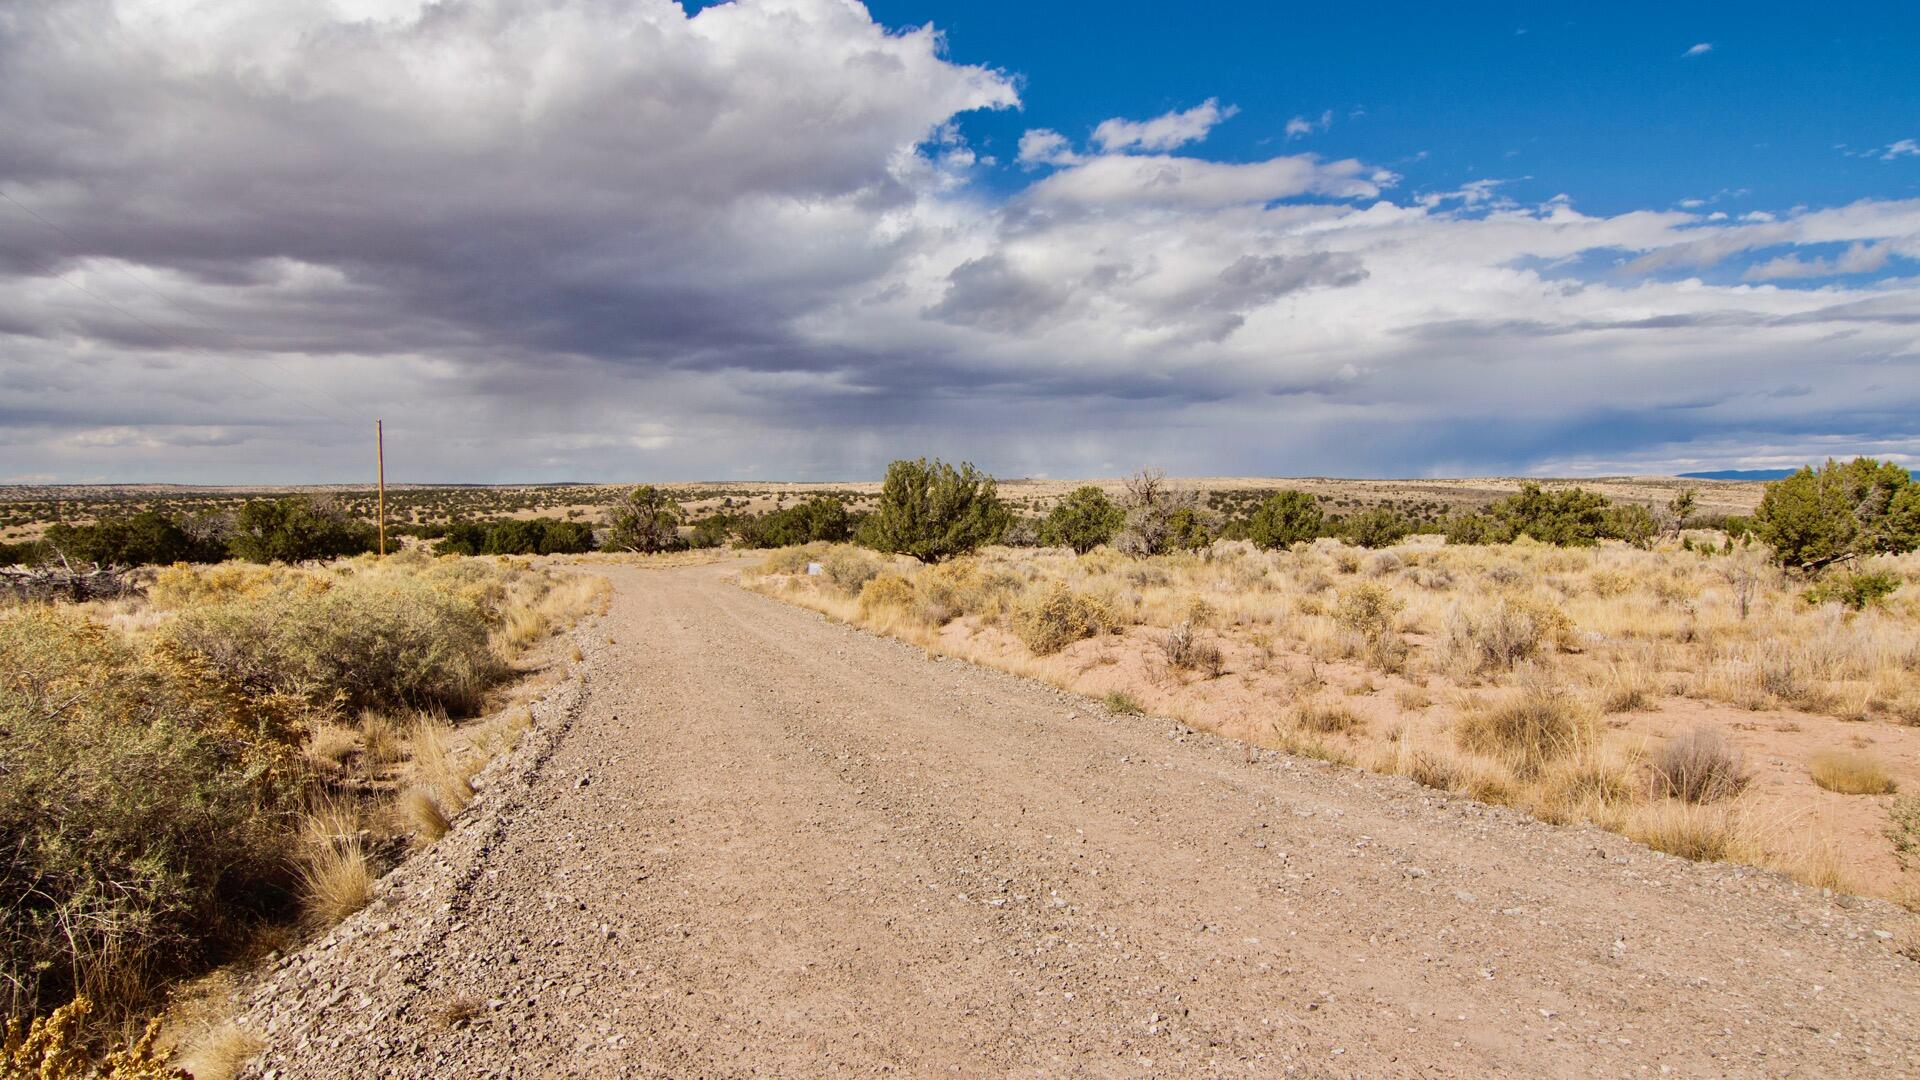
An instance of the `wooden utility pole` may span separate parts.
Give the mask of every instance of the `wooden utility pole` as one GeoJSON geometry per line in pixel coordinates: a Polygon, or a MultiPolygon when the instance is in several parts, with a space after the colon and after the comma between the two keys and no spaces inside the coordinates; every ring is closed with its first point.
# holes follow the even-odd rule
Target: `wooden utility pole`
{"type": "Polygon", "coordinates": [[[378,509],[377,513],[379,553],[383,558],[386,553],[385,530],[385,508],[384,456],[383,421],[376,418],[376,448],[378,487],[378,509]]]}

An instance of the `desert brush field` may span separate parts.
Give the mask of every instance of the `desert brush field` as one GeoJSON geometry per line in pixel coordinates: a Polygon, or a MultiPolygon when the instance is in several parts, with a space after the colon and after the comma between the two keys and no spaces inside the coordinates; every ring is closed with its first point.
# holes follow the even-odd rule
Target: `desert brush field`
{"type": "Polygon", "coordinates": [[[1270,553],[1230,540],[1197,552],[1134,559],[1111,551],[995,549],[931,567],[842,546],[782,551],[748,575],[754,588],[939,652],[1030,676],[1104,700],[1112,709],[1161,713],[1237,741],[1398,774],[1557,822],[1588,820],[1674,854],[1776,867],[1808,883],[1920,903],[1920,674],[1920,557],[1883,558],[1873,564],[1907,583],[1893,603],[1861,610],[1808,602],[1800,585],[1719,534],[1694,533],[1647,551],[1623,545],[1561,549],[1531,542],[1463,549],[1425,535],[1372,551],[1325,539],[1270,553]]]}

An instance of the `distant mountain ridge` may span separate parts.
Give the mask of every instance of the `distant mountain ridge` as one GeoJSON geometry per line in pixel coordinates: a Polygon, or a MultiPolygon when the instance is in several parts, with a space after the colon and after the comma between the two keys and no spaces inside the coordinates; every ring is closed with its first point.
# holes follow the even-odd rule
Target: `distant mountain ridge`
{"type": "MultiPolygon", "coordinates": [[[[1782,479],[1792,475],[1797,469],[1765,469],[1743,470],[1734,469],[1683,473],[1677,474],[1680,479],[1702,479],[1740,481],[1770,481],[1782,479]]],[[[1909,470],[1916,479],[1920,479],[1920,471],[1909,470]]]]}

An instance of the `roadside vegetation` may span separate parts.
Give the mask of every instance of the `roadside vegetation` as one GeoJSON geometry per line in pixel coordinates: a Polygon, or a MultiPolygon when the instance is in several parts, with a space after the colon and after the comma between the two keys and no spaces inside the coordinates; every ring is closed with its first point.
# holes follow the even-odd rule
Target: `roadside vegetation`
{"type": "MultiPolygon", "coordinates": [[[[1137,473],[1116,497],[1094,486],[1070,491],[1043,515],[1012,516],[994,541],[937,544],[938,557],[917,559],[910,525],[867,547],[818,543],[777,552],[746,577],[749,586],[931,649],[1048,680],[1110,703],[1117,713],[1156,712],[1251,743],[1370,768],[1558,822],[1590,821],[1685,858],[1739,860],[1781,869],[1811,883],[1868,891],[1920,907],[1920,879],[1897,844],[1896,793],[1920,781],[1920,519],[1907,473],[1864,460],[1811,469],[1773,486],[1753,519],[1694,521],[1692,493],[1678,492],[1665,506],[1621,505],[1586,490],[1525,485],[1514,495],[1422,524],[1387,511],[1329,515],[1314,497],[1286,490],[1238,504],[1230,519],[1155,472],[1137,473]]],[[[877,509],[944,539],[959,521],[993,520],[992,486],[976,478],[965,510],[936,516],[914,488],[903,510],[877,509]]]]}
{"type": "MultiPolygon", "coordinates": [[[[338,921],[368,902],[374,882],[408,847],[436,840],[473,796],[473,775],[531,723],[526,710],[503,703],[529,649],[603,603],[604,581],[512,559],[435,558],[417,550],[380,559],[366,556],[303,566],[183,562],[151,572],[145,590],[125,598],[81,604],[23,603],[0,608],[0,865],[0,1003],[11,1024],[0,1077],[171,1076],[149,1036],[114,1049],[106,1044],[134,1018],[151,1014],[182,979],[338,921]]],[[[288,519],[277,516],[252,534],[271,539],[288,519]]]]}

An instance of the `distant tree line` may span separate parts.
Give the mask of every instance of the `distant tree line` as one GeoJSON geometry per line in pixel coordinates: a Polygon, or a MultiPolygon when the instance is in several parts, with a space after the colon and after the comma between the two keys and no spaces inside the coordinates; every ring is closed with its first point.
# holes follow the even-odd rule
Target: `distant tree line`
{"type": "MultiPolygon", "coordinates": [[[[1641,547],[1693,525],[1764,543],[1782,567],[1811,576],[1871,555],[1910,552],[1920,545],[1920,483],[1896,464],[1863,458],[1804,469],[1769,486],[1753,516],[1694,516],[1694,493],[1682,490],[1661,512],[1574,486],[1549,490],[1534,482],[1485,507],[1418,519],[1388,505],[1330,514],[1320,498],[1297,489],[1203,504],[1198,492],[1173,484],[1158,470],[1143,470],[1128,478],[1117,498],[1090,484],[1071,491],[1041,517],[1019,516],[1000,498],[994,478],[967,464],[924,459],[895,461],[888,468],[874,510],[856,513],[840,496],[824,495],[759,513],[734,508],[729,498],[714,512],[695,518],[665,488],[639,484],[603,511],[603,527],[546,517],[403,526],[391,531],[433,539],[437,555],[541,555],[603,550],[650,553],[701,547],[769,548],[847,541],[935,563],[996,543],[1066,547],[1083,554],[1105,544],[1135,557],[1200,550],[1220,539],[1245,540],[1269,551],[1330,536],[1363,547],[1390,547],[1416,530],[1437,529],[1453,544],[1500,544],[1522,539],[1562,546],[1590,546],[1609,539],[1641,547]]],[[[360,554],[375,546],[374,526],[318,496],[251,500],[234,512],[175,517],[149,510],[83,525],[55,524],[36,542],[0,545],[0,564],[50,562],[123,566],[236,558],[258,562],[292,562],[360,554]]],[[[1882,586],[1863,580],[1847,584],[1847,597],[1882,586]]]]}

